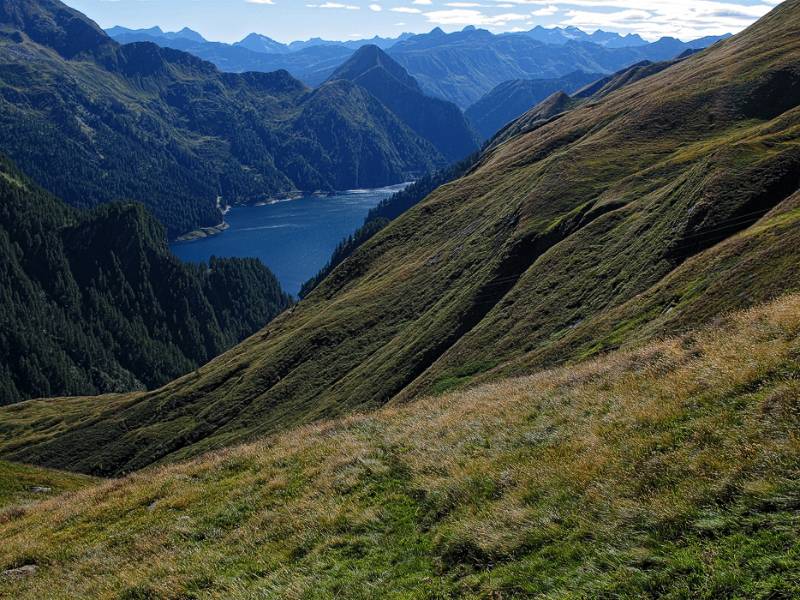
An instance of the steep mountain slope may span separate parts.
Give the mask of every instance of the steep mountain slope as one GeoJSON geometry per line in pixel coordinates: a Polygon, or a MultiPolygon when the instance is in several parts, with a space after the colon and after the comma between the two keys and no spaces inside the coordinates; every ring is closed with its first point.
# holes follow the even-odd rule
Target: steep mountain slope
{"type": "Polygon", "coordinates": [[[446,159],[449,163],[460,160],[478,149],[476,137],[459,108],[450,102],[425,96],[414,78],[377,46],[369,45],[361,48],[331,76],[330,81],[345,80],[352,82],[366,89],[386,106],[411,129],[430,142],[446,159]]]}
{"type": "Polygon", "coordinates": [[[692,55],[688,54],[673,61],[664,61],[656,63],[649,61],[643,61],[628,68],[595,81],[572,94],[573,98],[580,99],[587,98],[600,99],[617,90],[625,86],[644,78],[657,73],[665,69],[675,62],[692,55]]]}
{"type": "Polygon", "coordinates": [[[596,80],[570,95],[562,91],[556,92],[531,108],[496,132],[485,145],[485,149],[490,150],[522,134],[531,132],[562,116],[568,111],[579,107],[588,102],[595,102],[622,88],[660,72],[693,54],[692,50],[674,60],[655,63],[643,61],[623,70],[596,80]]]}
{"type": "Polygon", "coordinates": [[[566,112],[576,107],[579,103],[566,93],[559,91],[550,96],[529,110],[517,119],[509,123],[492,137],[486,145],[488,152],[517,136],[532,132],[563,116],[566,112]]]}
{"type": "Polygon", "coordinates": [[[371,209],[365,218],[363,225],[352,234],[340,242],[334,250],[328,262],[319,272],[303,284],[299,294],[300,298],[304,298],[332,272],[340,264],[393,220],[421,202],[436,189],[464,175],[474,166],[479,157],[479,153],[475,153],[464,160],[429,174],[417,180],[401,191],[397,192],[371,209]]]}
{"type": "Polygon", "coordinates": [[[573,366],[361,416],[291,430],[261,442],[104,483],[30,507],[12,507],[0,516],[0,570],[25,567],[36,572],[26,577],[0,576],[0,595],[11,598],[356,598],[789,598],[800,595],[800,539],[797,534],[800,499],[800,298],[795,295],[723,320],[710,329],[573,366]]]}
{"type": "Polygon", "coordinates": [[[571,41],[565,44],[545,44],[524,33],[495,35],[485,30],[468,28],[463,31],[447,34],[437,28],[428,34],[416,36],[396,44],[387,52],[416,78],[425,93],[448,100],[465,109],[503,82],[519,79],[559,78],[577,70],[598,73],[611,73],[643,60],[659,61],[672,59],[688,49],[705,47],[713,43],[711,39],[688,43],[666,39],[642,46],[614,48],[583,41],[571,41]]]}
{"type": "Polygon", "coordinates": [[[35,43],[52,49],[64,58],[69,59],[85,53],[109,51],[114,45],[104,32],[93,22],[77,11],[56,0],[0,0],[0,30],[5,38],[20,43],[23,34],[35,43]]]}
{"type": "Polygon", "coordinates": [[[357,122],[356,126],[332,130],[309,127],[315,116],[308,113],[320,106],[319,97],[285,72],[236,75],[220,72],[213,66],[187,54],[145,43],[119,46],[89,20],[55,0],[0,0],[0,151],[6,152],[30,177],[71,204],[85,207],[116,199],[142,200],[174,237],[200,226],[219,224],[218,196],[226,203],[246,202],[295,190],[342,189],[396,183],[433,169],[442,162],[434,150],[377,102],[367,102],[358,94],[326,95],[325,118],[320,117],[321,126],[331,119],[357,122]],[[376,175],[360,176],[378,166],[376,175]],[[341,149],[348,148],[346,161],[342,159],[341,149]]]}
{"type": "Polygon", "coordinates": [[[502,128],[553,94],[560,91],[567,94],[571,94],[591,83],[603,78],[602,74],[577,71],[562,77],[553,79],[515,80],[504,82],[493,89],[465,111],[465,115],[470,123],[480,135],[482,140],[489,139],[502,128]]]}
{"type": "Polygon", "coordinates": [[[183,264],[168,252],[162,228],[138,205],[108,205],[89,213],[79,213],[31,184],[5,161],[0,159],[0,405],[38,396],[115,392],[156,387],[191,370],[253,333],[291,304],[272,273],[256,260],[213,260],[210,265],[194,266],[183,264]]]}
{"type": "MultiPolygon", "coordinates": [[[[388,181],[401,182],[410,180],[445,162],[433,145],[416,134],[395,115],[362,87],[344,80],[328,82],[316,89],[304,99],[292,126],[295,133],[303,137],[313,137],[326,151],[326,165],[332,172],[330,184],[335,189],[343,189],[381,187],[388,181]],[[408,157],[414,157],[417,166],[409,170],[408,157]]],[[[307,150],[301,142],[295,147],[293,141],[288,144],[294,155],[287,157],[287,171],[298,179],[307,177],[309,168],[307,150]]]]}
{"type": "MultiPolygon", "coordinates": [[[[35,420],[44,403],[22,407],[14,418],[30,414],[24,432],[6,425],[7,457],[97,473],[115,473],[193,454],[304,422],[381,405],[491,377],[577,359],[696,325],[727,311],[763,301],[800,284],[800,230],[797,226],[800,178],[800,0],[789,0],[742,34],[562,116],[489,151],[465,177],[444,186],[371,238],[327,277],[301,304],[237,347],[192,374],[154,392],[95,402],[81,399],[73,406],[96,406],[99,414],[91,420],[52,426],[52,415],[35,420]]],[[[0,423],[11,414],[0,410],[0,423]]]]}

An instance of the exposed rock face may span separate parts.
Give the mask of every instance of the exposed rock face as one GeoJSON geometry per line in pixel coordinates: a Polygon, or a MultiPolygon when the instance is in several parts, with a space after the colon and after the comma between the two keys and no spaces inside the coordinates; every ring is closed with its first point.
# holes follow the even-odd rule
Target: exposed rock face
{"type": "Polygon", "coordinates": [[[29,577],[35,575],[38,569],[36,565],[31,564],[29,565],[25,565],[17,568],[6,570],[2,572],[2,576],[10,578],[22,578],[29,577]]]}

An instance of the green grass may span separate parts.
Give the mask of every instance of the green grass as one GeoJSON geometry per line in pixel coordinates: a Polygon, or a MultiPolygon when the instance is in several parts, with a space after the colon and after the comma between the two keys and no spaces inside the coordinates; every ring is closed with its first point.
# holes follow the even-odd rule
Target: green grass
{"type": "Polygon", "coordinates": [[[431,393],[437,395],[463,387],[473,380],[474,376],[490,370],[496,366],[496,363],[489,361],[480,362],[467,364],[455,370],[452,376],[440,380],[431,388],[431,393]]]}
{"type": "Polygon", "coordinates": [[[297,429],[261,441],[96,484],[61,499],[10,512],[0,522],[0,570],[36,564],[36,573],[24,579],[0,578],[0,595],[16,598],[474,598],[788,598],[800,595],[800,521],[800,296],[795,295],[729,317],[704,330],[576,365],[297,429]]]}
{"type": "Polygon", "coordinates": [[[52,470],[34,466],[0,461],[0,516],[8,506],[28,505],[35,502],[51,498],[65,492],[77,490],[95,483],[96,479],[83,475],[52,470]]]}

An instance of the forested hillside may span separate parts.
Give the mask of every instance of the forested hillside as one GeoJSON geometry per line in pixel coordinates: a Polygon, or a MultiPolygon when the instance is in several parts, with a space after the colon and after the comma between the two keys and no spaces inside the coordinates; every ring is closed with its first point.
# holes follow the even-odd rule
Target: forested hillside
{"type": "Polygon", "coordinates": [[[183,264],[168,252],[163,229],[139,204],[108,204],[86,212],[72,209],[25,178],[5,160],[0,158],[0,405],[32,397],[105,393],[157,387],[205,363],[266,324],[291,303],[270,271],[254,259],[214,259],[208,266],[183,264]]]}
{"type": "Polygon", "coordinates": [[[442,154],[449,163],[461,160],[478,149],[477,136],[458,107],[450,102],[424,95],[416,80],[402,67],[377,46],[368,45],[361,48],[330,76],[331,81],[344,79],[360,85],[386,106],[411,129],[428,141],[442,154]]]}

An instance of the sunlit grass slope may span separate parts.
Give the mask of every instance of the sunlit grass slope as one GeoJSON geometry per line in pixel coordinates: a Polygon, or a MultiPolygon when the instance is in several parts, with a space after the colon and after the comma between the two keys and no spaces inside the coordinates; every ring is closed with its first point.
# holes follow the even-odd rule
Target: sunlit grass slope
{"type": "Polygon", "coordinates": [[[473,597],[626,598],[791,598],[800,593],[800,294],[720,320],[714,327],[578,364],[358,416],[302,427],[265,440],[164,467],[150,469],[17,512],[0,524],[0,570],[36,564],[34,576],[0,579],[0,593],[13,598],[425,598],[473,597]]]}
{"type": "Polygon", "coordinates": [[[88,476],[52,470],[34,466],[0,461],[0,521],[9,516],[1,512],[8,507],[20,509],[20,505],[25,505],[54,497],[62,493],[88,486],[95,482],[94,478],[88,476]]]}
{"type": "Polygon", "coordinates": [[[99,474],[117,474],[271,434],[293,426],[551,366],[695,328],[729,310],[747,307],[800,287],[800,230],[796,222],[800,167],[800,0],[789,0],[745,32],[666,69],[574,109],[487,152],[469,174],[442,187],[369,240],[327,277],[303,302],[244,343],[195,372],[153,393],[117,398],[119,409],[110,410],[108,400],[71,402],[68,415],[79,405],[90,410],[68,424],[58,417],[62,401],[31,403],[0,414],[0,452],[6,458],[99,474]]]}

